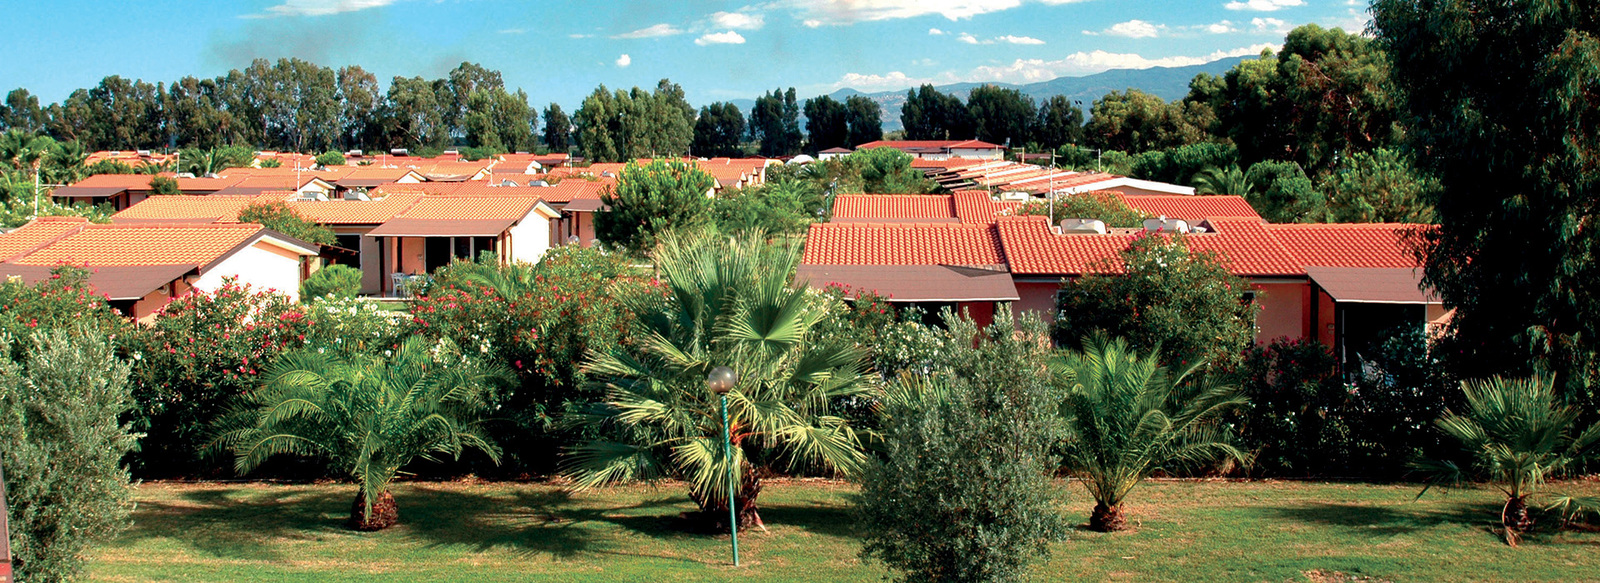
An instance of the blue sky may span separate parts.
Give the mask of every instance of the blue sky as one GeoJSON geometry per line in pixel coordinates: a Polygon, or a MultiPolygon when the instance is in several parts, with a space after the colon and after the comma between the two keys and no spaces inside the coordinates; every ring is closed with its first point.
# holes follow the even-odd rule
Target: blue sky
{"type": "Polygon", "coordinates": [[[508,85],[525,89],[535,105],[557,102],[570,111],[598,85],[651,87],[663,76],[683,85],[692,103],[752,97],[768,89],[794,86],[803,97],[850,86],[865,91],[901,89],[925,82],[992,81],[1022,83],[1120,68],[1193,64],[1276,46],[1291,27],[1310,22],[1356,30],[1367,23],[1364,0],[788,0],[704,1],[294,0],[111,3],[85,0],[10,3],[1,26],[0,92],[21,85],[51,103],[110,74],[167,82],[185,75],[215,76],[259,58],[300,57],[326,66],[361,65],[385,82],[395,75],[437,77],[465,59],[502,71],[508,85]]]}

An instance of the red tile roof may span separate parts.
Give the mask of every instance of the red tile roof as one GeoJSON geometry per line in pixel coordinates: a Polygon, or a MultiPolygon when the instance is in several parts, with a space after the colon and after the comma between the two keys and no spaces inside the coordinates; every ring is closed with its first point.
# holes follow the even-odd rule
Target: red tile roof
{"type": "Polygon", "coordinates": [[[1003,265],[1005,261],[998,236],[990,225],[903,223],[890,224],[874,223],[828,223],[812,224],[801,263],[816,265],[945,265],[984,266],[1003,265]]]}
{"type": "Polygon", "coordinates": [[[54,265],[62,263],[86,264],[92,266],[187,265],[203,265],[217,259],[264,231],[260,224],[209,224],[201,225],[116,224],[110,225],[88,225],[75,232],[59,238],[37,250],[8,261],[20,265],[54,265]]]}
{"type": "Polygon", "coordinates": [[[259,197],[255,196],[224,195],[206,196],[151,196],[113,215],[110,220],[115,223],[150,222],[206,222],[235,221],[239,211],[259,197]]]}
{"type": "Polygon", "coordinates": [[[80,229],[89,224],[87,219],[79,217],[39,217],[22,226],[7,233],[0,234],[0,262],[32,250],[64,235],[80,229]]]}
{"type": "Polygon", "coordinates": [[[1406,224],[1271,224],[1263,227],[1282,242],[1299,264],[1307,266],[1368,268],[1416,268],[1417,262],[1404,240],[1405,232],[1423,226],[1406,224]]]}
{"type": "Polygon", "coordinates": [[[354,225],[377,224],[385,222],[410,208],[423,198],[422,195],[406,194],[393,194],[377,200],[365,201],[353,200],[303,201],[289,201],[289,207],[314,222],[326,225],[354,225]]]}
{"type": "Polygon", "coordinates": [[[518,220],[522,219],[536,206],[540,199],[532,196],[516,196],[494,197],[438,195],[423,197],[416,203],[397,215],[395,218],[429,220],[493,220],[497,219],[518,220]]]}
{"type": "Polygon", "coordinates": [[[1022,204],[1020,201],[997,201],[992,198],[987,191],[958,191],[952,195],[958,218],[964,223],[986,223],[995,221],[997,217],[1009,214],[1022,204]]]}
{"type": "Polygon", "coordinates": [[[892,195],[870,194],[841,194],[836,197],[833,208],[833,220],[859,220],[933,222],[957,222],[956,208],[951,195],[892,195]]]}
{"type": "Polygon", "coordinates": [[[1261,219],[1259,215],[1243,197],[1231,195],[1122,195],[1122,200],[1130,207],[1156,217],[1164,216],[1194,222],[1209,218],[1244,218],[1261,219]]]}
{"type": "MultiPolygon", "coordinates": [[[[1073,275],[1098,271],[1099,261],[1115,255],[1143,233],[1098,235],[1090,234],[1057,235],[1050,230],[1047,219],[1037,216],[1001,217],[996,224],[1013,273],[1035,275],[1073,275]]],[[[1232,274],[1243,276],[1290,276],[1303,275],[1304,271],[1281,244],[1256,221],[1212,221],[1218,232],[1188,236],[1192,249],[1221,252],[1232,274]]]]}
{"type": "Polygon", "coordinates": [[[900,149],[986,149],[1000,149],[1004,146],[975,140],[879,140],[858,145],[856,150],[886,147],[900,149]]]}

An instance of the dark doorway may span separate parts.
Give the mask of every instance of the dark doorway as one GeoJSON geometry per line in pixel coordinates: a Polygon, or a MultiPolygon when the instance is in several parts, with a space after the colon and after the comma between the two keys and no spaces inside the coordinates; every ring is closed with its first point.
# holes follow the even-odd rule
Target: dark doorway
{"type": "Polygon", "coordinates": [[[427,272],[432,273],[437,269],[448,265],[451,261],[453,256],[452,252],[451,237],[426,237],[425,242],[425,264],[427,272]]]}

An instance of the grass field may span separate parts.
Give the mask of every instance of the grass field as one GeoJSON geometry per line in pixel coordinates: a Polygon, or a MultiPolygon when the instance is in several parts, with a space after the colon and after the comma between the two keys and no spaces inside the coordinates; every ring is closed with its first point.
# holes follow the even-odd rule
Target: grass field
{"type": "MultiPolygon", "coordinates": [[[[800,481],[770,484],[761,496],[769,531],[742,535],[743,568],[728,566],[727,537],[689,533],[679,514],[693,508],[679,487],[628,486],[573,495],[544,484],[411,483],[396,487],[402,524],[382,533],[362,534],[342,529],[355,490],[349,485],[288,486],[257,484],[144,484],[139,490],[133,528],[95,554],[89,574],[92,581],[644,581],[881,581],[886,571],[857,557],[859,543],[849,508],[855,489],[848,484],[800,481]]],[[[1413,502],[1416,486],[1312,483],[1153,482],[1136,489],[1130,509],[1135,531],[1108,535],[1076,530],[1037,571],[1039,581],[1600,581],[1600,532],[1542,532],[1515,549],[1506,547],[1492,530],[1500,505],[1493,490],[1454,490],[1413,502]]],[[[1076,484],[1061,482],[1062,511],[1076,524],[1086,521],[1090,503],[1076,484]]],[[[1600,482],[1554,484],[1554,491],[1600,495],[1600,482]]]]}

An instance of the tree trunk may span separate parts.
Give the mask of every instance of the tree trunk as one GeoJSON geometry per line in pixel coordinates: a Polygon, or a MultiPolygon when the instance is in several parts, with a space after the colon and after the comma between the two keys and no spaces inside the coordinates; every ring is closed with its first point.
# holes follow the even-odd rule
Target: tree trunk
{"type": "Polygon", "coordinates": [[[1502,524],[1505,529],[1505,537],[1509,546],[1517,546],[1521,533],[1525,532],[1532,528],[1534,522],[1528,511],[1527,505],[1524,497],[1509,497],[1503,509],[1502,518],[1502,524]]]}
{"type": "Polygon", "coordinates": [[[1109,507],[1103,503],[1096,503],[1090,518],[1089,529],[1100,532],[1111,532],[1125,530],[1127,526],[1121,503],[1109,507]]]}
{"type": "Polygon", "coordinates": [[[370,513],[366,511],[366,498],[364,490],[360,490],[353,504],[348,525],[352,529],[360,531],[376,531],[385,529],[396,524],[398,520],[398,508],[395,499],[388,490],[384,490],[372,505],[370,513]]]}
{"type": "MultiPolygon", "coordinates": [[[[735,499],[740,530],[755,527],[766,528],[759,514],[756,502],[762,487],[760,474],[765,471],[747,466],[742,469],[741,487],[735,499]]],[[[700,513],[702,518],[713,532],[725,532],[729,530],[728,522],[729,508],[723,500],[714,500],[700,497],[691,492],[691,497],[701,509],[700,513]]]]}

